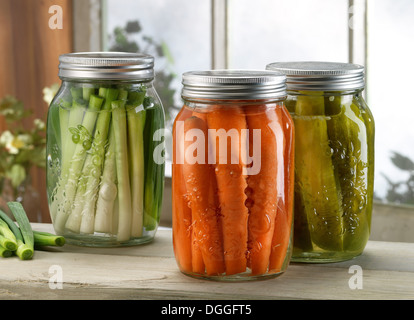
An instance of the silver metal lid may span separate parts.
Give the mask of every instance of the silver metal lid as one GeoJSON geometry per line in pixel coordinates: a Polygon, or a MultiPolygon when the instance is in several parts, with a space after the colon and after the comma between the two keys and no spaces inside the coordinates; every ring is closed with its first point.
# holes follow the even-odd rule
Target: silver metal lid
{"type": "Polygon", "coordinates": [[[287,76],[287,90],[321,90],[325,91],[346,90],[354,90],[363,89],[365,85],[364,76],[364,67],[360,65],[347,63],[333,62],[304,61],[302,62],[279,62],[268,64],[266,67],[267,70],[272,70],[280,72],[287,76]]]}
{"type": "Polygon", "coordinates": [[[120,80],[152,80],[154,77],[154,58],[150,55],[137,53],[115,52],[82,52],[78,53],[72,53],[64,54],[59,57],[59,78],[82,79],[120,80]]]}
{"type": "Polygon", "coordinates": [[[286,76],[281,73],[273,71],[237,70],[211,70],[209,71],[192,71],[184,73],[182,77],[182,82],[183,86],[182,93],[182,98],[219,99],[223,100],[242,99],[246,100],[263,99],[278,99],[286,96],[286,76]]]}

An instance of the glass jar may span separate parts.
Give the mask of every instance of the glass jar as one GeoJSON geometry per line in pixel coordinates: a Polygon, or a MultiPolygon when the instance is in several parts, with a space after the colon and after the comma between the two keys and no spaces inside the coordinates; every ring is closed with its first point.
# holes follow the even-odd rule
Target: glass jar
{"type": "Polygon", "coordinates": [[[288,96],[286,105],[294,121],[296,135],[294,229],[294,244],[292,262],[332,262],[350,259],[362,253],[369,238],[370,232],[373,197],[374,175],[374,119],[362,96],[364,85],[364,67],[355,64],[322,62],[284,62],[268,64],[267,69],[281,72],[287,75],[288,96]]]}
{"type": "Polygon", "coordinates": [[[196,71],[184,73],[182,96],[184,104],[173,125],[173,155],[172,178],[173,210],[173,243],[176,260],[181,272],[192,277],[224,281],[251,280],[274,277],[283,273],[288,265],[291,251],[293,192],[293,121],[284,106],[286,95],[285,76],[279,73],[262,71],[215,70],[211,71],[196,71]]]}
{"type": "Polygon", "coordinates": [[[57,234],[65,236],[68,243],[87,246],[119,246],[134,245],[149,242],[154,238],[159,223],[164,181],[163,142],[158,134],[164,127],[164,113],[162,105],[153,86],[154,73],[152,56],[140,54],[104,52],[100,53],[73,53],[60,55],[59,76],[62,81],[61,86],[49,107],[47,127],[47,189],[50,212],[54,228],[57,234]]]}

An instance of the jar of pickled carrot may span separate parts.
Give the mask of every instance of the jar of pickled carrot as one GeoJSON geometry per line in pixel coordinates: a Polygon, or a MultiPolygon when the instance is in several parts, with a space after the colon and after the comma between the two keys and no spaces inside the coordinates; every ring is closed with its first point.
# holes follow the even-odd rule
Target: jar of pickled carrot
{"type": "Polygon", "coordinates": [[[281,72],[287,75],[288,97],[286,103],[288,109],[294,120],[296,136],[294,243],[292,260],[296,262],[332,262],[350,259],[362,253],[369,238],[370,232],[373,197],[374,163],[374,121],[370,110],[366,104],[362,94],[364,87],[364,66],[345,63],[317,62],[285,62],[268,64],[267,69],[281,72]]]}
{"type": "Polygon", "coordinates": [[[153,68],[154,60],[153,56],[138,54],[101,52],[103,53],[73,53],[60,55],[59,76],[62,81],[61,86],[49,107],[47,129],[47,189],[50,212],[54,228],[57,234],[65,236],[68,243],[87,246],[119,246],[134,245],[149,242],[154,238],[160,220],[160,209],[164,184],[163,142],[156,133],[164,128],[164,113],[162,105],[153,86],[154,74],[153,68]]]}
{"type": "Polygon", "coordinates": [[[286,94],[286,79],[282,73],[265,71],[215,70],[211,71],[196,71],[184,73],[182,96],[184,104],[174,123],[173,130],[173,163],[172,168],[173,218],[173,243],[176,260],[181,271],[185,274],[193,277],[226,281],[251,280],[274,277],[284,273],[290,260],[292,231],[294,135],[292,120],[284,105],[286,94]]]}

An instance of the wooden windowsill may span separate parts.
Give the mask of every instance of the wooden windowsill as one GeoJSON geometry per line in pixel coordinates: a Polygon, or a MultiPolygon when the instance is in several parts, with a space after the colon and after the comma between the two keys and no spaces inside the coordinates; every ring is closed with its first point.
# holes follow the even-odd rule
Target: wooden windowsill
{"type": "MultiPolygon", "coordinates": [[[[414,299],[414,243],[408,243],[369,241],[364,253],[355,259],[346,262],[326,264],[301,264],[291,263],[285,273],[277,278],[268,280],[232,283],[222,283],[191,278],[179,272],[173,253],[171,228],[159,228],[154,242],[141,246],[117,248],[90,248],[67,245],[61,248],[51,248],[47,251],[35,251],[35,257],[30,261],[21,261],[16,257],[5,258],[0,260],[0,299],[154,299],[243,299],[257,300],[280,299],[414,299]],[[354,265],[360,266],[362,270],[362,289],[351,289],[349,283],[352,275],[349,268],[354,265]],[[51,289],[48,284],[53,274],[52,266],[62,267],[62,289],[51,289]]],[[[52,225],[35,223],[32,229],[53,232],[52,225]]]]}

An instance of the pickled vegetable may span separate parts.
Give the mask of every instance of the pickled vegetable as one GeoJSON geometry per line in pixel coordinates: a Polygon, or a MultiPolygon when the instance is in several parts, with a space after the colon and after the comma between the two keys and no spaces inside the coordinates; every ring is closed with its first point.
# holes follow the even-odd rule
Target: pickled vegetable
{"type": "Polygon", "coordinates": [[[176,258],[181,270],[188,275],[225,277],[243,274],[254,276],[280,273],[289,259],[289,246],[291,242],[293,195],[293,122],[287,111],[282,106],[270,107],[263,105],[242,106],[234,105],[230,107],[219,105],[205,111],[191,109],[185,106],[175,120],[173,134],[175,143],[174,152],[173,175],[173,241],[176,258]],[[246,173],[246,145],[252,161],[249,165],[254,166],[260,159],[260,172],[251,175],[246,173]],[[193,140],[189,138],[194,133],[190,130],[199,130],[205,138],[203,152],[194,147],[198,139],[193,140]],[[182,152],[198,158],[202,163],[187,161],[179,162],[178,155],[182,152]],[[215,135],[219,130],[228,133],[226,149],[222,144],[225,140],[215,135]],[[255,140],[254,133],[260,131],[260,141],[255,140]],[[247,129],[249,135],[244,135],[247,129]]]}
{"type": "Polygon", "coordinates": [[[312,242],[323,249],[330,250],[342,250],[343,243],[342,236],[343,223],[342,218],[342,205],[334,170],[327,129],[327,122],[324,115],[325,109],[323,96],[319,93],[311,93],[314,95],[308,96],[299,96],[297,100],[295,113],[297,117],[295,120],[295,125],[297,141],[296,144],[296,165],[297,183],[304,207],[304,215],[306,218],[312,242]]]}
{"type": "MultiPolygon", "coordinates": [[[[367,130],[359,108],[352,102],[352,97],[336,96],[331,103],[339,104],[340,108],[340,113],[332,118],[329,122],[328,131],[333,151],[333,160],[336,165],[335,171],[338,178],[342,197],[343,216],[344,226],[344,247],[348,250],[359,250],[368,239],[370,223],[366,213],[366,209],[369,195],[368,196],[367,180],[368,150],[361,142],[359,135],[367,138],[367,130]]],[[[329,97],[328,100],[327,105],[329,105],[329,97]]]]}
{"type": "Polygon", "coordinates": [[[344,95],[339,92],[314,92],[301,92],[296,101],[294,110],[291,106],[296,130],[296,161],[294,253],[293,259],[306,259],[306,255],[318,255],[323,260],[335,260],[334,256],[345,258],[362,252],[369,237],[372,205],[373,183],[373,148],[374,130],[372,116],[368,109],[363,107],[352,95],[344,95]]]}
{"type": "MultiPolygon", "coordinates": [[[[116,86],[87,83],[83,84],[66,83],[70,90],[63,90],[63,94],[57,96],[50,106],[48,136],[48,193],[52,220],[57,234],[67,235],[67,240],[78,239],[76,235],[91,236],[98,232],[105,239],[112,239],[113,243],[124,243],[132,239],[145,238],[152,238],[147,232],[157,230],[162,195],[164,163],[154,163],[154,152],[161,142],[153,140],[154,132],[164,127],[164,118],[162,108],[151,97],[145,85],[120,85],[116,86]]],[[[87,240],[85,244],[94,243],[87,240]]]]}

